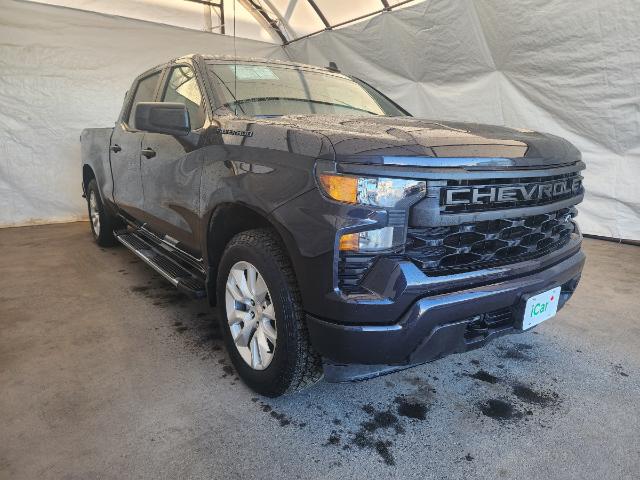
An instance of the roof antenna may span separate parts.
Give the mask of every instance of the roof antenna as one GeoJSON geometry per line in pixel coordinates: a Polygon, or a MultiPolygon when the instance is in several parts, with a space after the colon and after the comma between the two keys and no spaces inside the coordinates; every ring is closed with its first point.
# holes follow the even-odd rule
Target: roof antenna
{"type": "Polygon", "coordinates": [[[234,59],[234,113],[237,117],[238,100],[237,99],[237,59],[236,36],[236,6],[237,0],[233,0],[233,37],[234,59]]]}
{"type": "Polygon", "coordinates": [[[340,71],[337,65],[334,61],[330,61],[329,63],[328,70],[334,71],[336,72],[340,72],[340,71]]]}

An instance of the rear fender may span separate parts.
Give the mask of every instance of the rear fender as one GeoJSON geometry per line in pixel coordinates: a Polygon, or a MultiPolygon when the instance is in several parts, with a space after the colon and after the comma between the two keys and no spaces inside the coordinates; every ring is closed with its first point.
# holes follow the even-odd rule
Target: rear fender
{"type": "Polygon", "coordinates": [[[88,171],[92,172],[93,176],[96,180],[103,202],[112,208],[114,204],[113,199],[113,180],[110,161],[110,144],[113,128],[90,128],[82,131],[80,139],[81,145],[81,154],[83,173],[83,192],[85,192],[90,178],[88,171]]]}

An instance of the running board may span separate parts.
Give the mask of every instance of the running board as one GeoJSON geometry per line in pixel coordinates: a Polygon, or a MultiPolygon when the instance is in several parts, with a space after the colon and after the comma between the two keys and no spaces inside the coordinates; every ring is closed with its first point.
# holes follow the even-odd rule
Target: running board
{"type": "Polygon", "coordinates": [[[169,254],[164,252],[150,241],[135,232],[129,231],[122,231],[115,234],[117,240],[130,250],[148,265],[161,275],[182,292],[194,298],[204,298],[206,294],[205,284],[202,276],[193,271],[187,266],[173,258],[169,254]]]}

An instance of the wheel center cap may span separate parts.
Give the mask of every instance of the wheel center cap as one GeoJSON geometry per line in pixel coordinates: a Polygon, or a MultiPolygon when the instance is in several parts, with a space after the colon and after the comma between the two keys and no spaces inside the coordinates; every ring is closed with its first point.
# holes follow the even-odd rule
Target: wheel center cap
{"type": "Polygon", "coordinates": [[[258,305],[252,305],[249,307],[249,311],[251,315],[252,319],[259,319],[262,313],[262,308],[258,305]]]}

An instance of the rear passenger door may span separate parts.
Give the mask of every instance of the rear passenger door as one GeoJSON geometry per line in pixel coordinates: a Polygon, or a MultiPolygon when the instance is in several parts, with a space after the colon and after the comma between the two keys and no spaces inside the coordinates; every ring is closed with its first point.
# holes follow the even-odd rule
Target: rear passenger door
{"type": "Polygon", "coordinates": [[[146,152],[152,152],[152,156],[143,156],[141,160],[141,169],[144,194],[144,208],[148,226],[167,241],[196,256],[200,256],[199,231],[200,186],[202,170],[202,156],[198,151],[200,135],[206,119],[204,94],[193,67],[187,64],[171,65],[167,70],[159,96],[159,101],[183,103],[188,109],[192,132],[186,137],[175,137],[170,135],[146,132],[143,138],[142,149],[146,152]]]}
{"type": "Polygon", "coordinates": [[[117,205],[138,220],[142,220],[144,198],[140,167],[141,157],[141,144],[144,133],[135,129],[134,115],[135,105],[140,102],[149,102],[155,100],[161,76],[161,68],[142,75],[134,83],[131,94],[127,96],[119,119],[114,128],[110,148],[110,157],[111,167],[114,183],[114,200],[117,205]]]}

